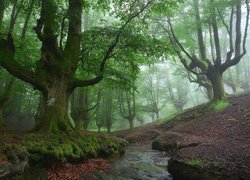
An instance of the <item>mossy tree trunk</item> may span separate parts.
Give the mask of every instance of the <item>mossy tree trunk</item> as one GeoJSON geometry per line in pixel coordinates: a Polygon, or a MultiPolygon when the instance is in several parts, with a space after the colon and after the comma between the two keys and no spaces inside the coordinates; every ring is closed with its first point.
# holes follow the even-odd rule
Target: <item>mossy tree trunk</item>
{"type": "Polygon", "coordinates": [[[224,48],[226,52],[221,52],[222,50],[220,34],[219,32],[220,30],[218,19],[221,19],[221,13],[217,13],[216,6],[212,5],[217,1],[213,0],[210,0],[211,7],[209,10],[209,16],[210,21],[209,25],[210,29],[210,45],[212,53],[212,59],[208,60],[206,55],[206,51],[204,39],[204,33],[202,29],[204,25],[200,18],[200,1],[196,0],[193,0],[193,6],[195,11],[194,15],[196,23],[197,36],[199,49],[199,55],[192,52],[188,52],[181,42],[178,39],[174,32],[173,27],[169,20],[169,27],[171,34],[170,38],[173,45],[178,45],[181,51],[175,51],[182,63],[187,70],[194,74],[198,77],[205,75],[210,81],[212,85],[213,91],[213,99],[211,99],[215,101],[225,99],[226,97],[225,91],[223,86],[222,77],[223,73],[229,68],[238,64],[245,55],[247,51],[246,50],[246,43],[249,21],[250,12],[249,1],[245,1],[246,10],[245,17],[245,24],[243,29],[242,26],[242,1],[238,0],[232,4],[230,17],[228,22],[222,23],[226,26],[227,30],[228,47],[224,48]],[[226,57],[223,57],[222,54],[226,54],[226,57]],[[192,62],[190,63],[186,60],[188,59],[192,62]],[[233,28],[234,21],[236,26],[233,28]],[[224,24],[230,24],[228,26],[224,24]],[[183,56],[185,53],[186,57],[183,56]],[[244,32],[241,30],[244,29],[244,32]]]}
{"type": "Polygon", "coordinates": [[[213,90],[213,100],[216,101],[226,99],[226,94],[224,88],[223,80],[222,79],[222,74],[224,74],[217,70],[212,70],[208,72],[208,77],[211,82],[213,90]]]}
{"type": "Polygon", "coordinates": [[[42,45],[41,50],[41,58],[37,62],[34,70],[30,70],[20,64],[20,61],[16,59],[15,44],[11,31],[5,36],[0,36],[0,63],[3,68],[16,77],[32,85],[33,87],[41,92],[45,101],[42,108],[44,108],[42,117],[37,129],[56,132],[61,131],[67,131],[72,129],[68,112],[69,102],[69,98],[76,87],[86,87],[99,83],[103,78],[105,65],[112,55],[120,40],[122,33],[121,33],[130,22],[144,11],[148,7],[149,3],[145,5],[142,9],[127,19],[116,34],[104,53],[98,68],[99,70],[95,78],[81,80],[76,78],[77,65],[79,65],[81,50],[81,35],[82,13],[84,4],[82,0],[68,0],[67,19],[66,27],[64,27],[65,24],[58,24],[60,16],[58,16],[58,4],[53,0],[41,0],[40,17],[37,21],[36,27],[33,28],[38,40],[40,40],[42,45]],[[66,37],[62,36],[59,40],[58,33],[60,29],[66,31],[66,37]],[[64,43],[57,43],[59,42],[66,42],[64,43]]]}
{"type": "Polygon", "coordinates": [[[68,112],[69,102],[69,98],[71,94],[76,87],[82,87],[92,85],[99,82],[102,78],[102,76],[98,76],[93,79],[83,81],[75,78],[75,74],[79,60],[80,46],[81,21],[82,7],[83,5],[81,0],[69,0],[69,18],[68,16],[69,24],[68,33],[65,47],[58,47],[58,41],[56,33],[57,30],[55,26],[56,22],[56,5],[54,1],[50,0],[47,1],[43,0],[41,4],[42,5],[40,17],[37,21],[37,26],[33,28],[42,44],[41,53],[41,58],[36,65],[36,69],[35,72],[30,71],[21,66],[15,59],[15,50],[14,41],[10,32],[7,39],[0,38],[0,50],[5,53],[0,53],[0,62],[3,67],[16,77],[33,85],[35,89],[37,89],[41,91],[43,97],[44,103],[41,104],[41,114],[40,122],[36,129],[56,132],[61,131],[67,131],[72,130],[68,112]]]}
{"type": "Polygon", "coordinates": [[[69,114],[68,110],[69,106],[69,99],[72,92],[68,87],[67,83],[64,82],[68,82],[67,81],[63,79],[56,79],[52,84],[48,85],[49,87],[47,92],[43,92],[43,99],[45,100],[43,114],[41,115],[42,119],[42,120],[39,126],[39,129],[52,131],[53,132],[64,131],[68,131],[73,129],[73,128],[70,122],[69,114]]]}

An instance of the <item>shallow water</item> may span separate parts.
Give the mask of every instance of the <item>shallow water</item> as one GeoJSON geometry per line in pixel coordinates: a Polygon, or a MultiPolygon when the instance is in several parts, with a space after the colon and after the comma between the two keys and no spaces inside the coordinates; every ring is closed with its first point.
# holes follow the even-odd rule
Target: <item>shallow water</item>
{"type": "Polygon", "coordinates": [[[161,152],[153,150],[146,146],[138,147],[140,146],[130,146],[126,151],[123,157],[117,160],[112,163],[112,168],[106,172],[91,174],[84,178],[88,180],[100,179],[109,180],[130,180],[128,179],[135,180],[170,180],[172,179],[171,175],[167,172],[168,158],[162,156],[161,152]]]}

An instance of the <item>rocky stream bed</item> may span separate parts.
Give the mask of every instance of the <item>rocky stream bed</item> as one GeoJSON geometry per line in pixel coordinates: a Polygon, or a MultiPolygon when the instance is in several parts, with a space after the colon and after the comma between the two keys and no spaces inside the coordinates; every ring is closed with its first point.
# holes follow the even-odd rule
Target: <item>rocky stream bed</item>
{"type": "Polygon", "coordinates": [[[169,158],[163,156],[161,152],[156,150],[151,150],[151,146],[142,145],[144,146],[130,146],[126,151],[123,157],[119,159],[112,162],[112,167],[108,171],[95,173],[86,175],[83,179],[92,180],[98,179],[119,180],[130,180],[128,179],[135,180],[171,180],[172,178],[170,174],[168,173],[167,168],[169,158]]]}

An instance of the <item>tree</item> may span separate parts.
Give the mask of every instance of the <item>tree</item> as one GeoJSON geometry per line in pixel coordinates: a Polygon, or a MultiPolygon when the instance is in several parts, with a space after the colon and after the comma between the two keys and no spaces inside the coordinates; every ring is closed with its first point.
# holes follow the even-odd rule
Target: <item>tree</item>
{"type": "Polygon", "coordinates": [[[105,113],[104,113],[102,117],[104,118],[104,123],[107,129],[107,133],[110,133],[111,131],[112,126],[114,119],[114,113],[113,94],[111,89],[105,89],[104,93],[103,108],[105,113]]]}
{"type": "Polygon", "coordinates": [[[5,83],[1,83],[2,87],[0,89],[0,128],[4,125],[3,112],[5,103],[9,100],[12,90],[13,84],[15,80],[14,76],[13,78],[12,76],[11,79],[5,83]]]}
{"type": "Polygon", "coordinates": [[[142,82],[142,88],[141,92],[140,92],[143,97],[144,100],[145,98],[146,103],[144,106],[144,111],[145,111],[151,114],[152,119],[152,121],[156,115],[157,120],[158,118],[159,120],[159,114],[162,109],[165,105],[167,101],[165,92],[166,92],[165,86],[164,84],[165,82],[163,78],[162,80],[161,74],[163,71],[156,67],[155,67],[143,73],[142,76],[143,77],[140,81],[142,82]]]}
{"type": "Polygon", "coordinates": [[[123,118],[128,120],[130,129],[131,131],[134,127],[134,119],[136,115],[136,111],[135,94],[135,90],[133,89],[130,91],[132,92],[126,91],[125,92],[121,90],[118,93],[118,99],[120,114],[123,118]]]}
{"type": "Polygon", "coordinates": [[[183,111],[183,109],[186,104],[188,100],[188,88],[185,86],[183,85],[185,84],[183,80],[179,78],[174,79],[175,83],[171,82],[171,80],[172,79],[168,78],[167,85],[168,92],[169,94],[170,100],[174,106],[177,110],[178,111],[183,111]]]}
{"type": "Polygon", "coordinates": [[[85,88],[81,88],[75,90],[71,97],[71,115],[75,122],[75,125],[76,129],[81,130],[85,129],[86,130],[88,126],[89,122],[88,111],[89,105],[88,107],[88,102],[87,89],[85,88]]]}
{"type": "Polygon", "coordinates": [[[209,57],[207,54],[206,45],[204,41],[204,37],[205,31],[203,30],[204,26],[203,27],[204,22],[201,19],[199,4],[199,0],[193,0],[194,13],[194,17],[196,25],[197,39],[196,43],[198,44],[199,53],[196,55],[194,50],[190,50],[191,53],[187,50],[178,38],[175,32],[172,24],[170,20],[168,21],[169,29],[169,36],[171,41],[174,46],[179,47],[175,51],[181,61],[186,69],[198,76],[205,76],[211,83],[213,90],[213,99],[214,101],[225,99],[226,97],[222,80],[222,76],[225,71],[229,68],[239,63],[242,58],[246,53],[246,40],[248,27],[249,17],[249,4],[248,0],[245,1],[245,6],[247,7],[246,20],[243,39],[241,35],[242,13],[242,5],[240,0],[230,2],[228,7],[228,4],[220,6],[220,2],[216,2],[213,0],[211,0],[207,3],[209,11],[207,19],[208,19],[207,24],[209,28],[210,38],[211,55],[211,59],[209,61],[209,57]],[[228,36],[229,46],[227,54],[224,60],[222,54],[222,49],[219,34],[219,22],[223,24],[226,29],[228,36]],[[225,17],[222,12],[231,8],[229,23],[226,23],[225,17]],[[233,41],[233,28],[234,14],[235,16],[235,33],[236,35],[234,43],[233,41]],[[187,61],[190,60],[190,63],[187,61]]]}
{"type": "MultiPolygon", "coordinates": [[[[42,45],[41,50],[41,57],[36,63],[35,68],[29,69],[21,65],[16,58],[16,50],[15,41],[13,37],[13,31],[9,31],[6,37],[0,37],[0,64],[9,72],[16,77],[24,81],[33,85],[35,89],[41,91],[44,101],[41,105],[43,106],[43,113],[41,117],[42,121],[38,124],[37,129],[55,132],[62,131],[69,131],[73,129],[70,120],[68,112],[70,95],[76,87],[87,87],[98,83],[104,78],[105,66],[108,60],[112,58],[115,54],[117,45],[124,46],[120,41],[123,35],[123,32],[132,20],[137,17],[150,5],[151,1],[147,2],[139,3],[137,8],[134,8],[134,11],[131,10],[129,16],[125,16],[121,19],[122,25],[114,30],[110,42],[100,56],[99,70],[94,78],[80,80],[76,75],[76,74],[80,60],[79,55],[85,51],[81,47],[81,20],[84,3],[80,0],[68,0],[67,14],[64,18],[68,19],[67,28],[64,22],[60,23],[61,16],[58,15],[59,5],[54,0],[42,0],[41,3],[40,16],[35,27],[33,28],[42,45]],[[63,37],[58,37],[58,32],[61,31],[67,31],[66,39],[63,37]],[[59,44],[58,43],[58,38],[62,38],[65,43],[59,44]]],[[[12,19],[16,20],[18,11],[16,11],[15,15],[12,19]]],[[[11,23],[11,28],[13,29],[15,23],[11,23]]],[[[63,41],[59,39],[59,43],[63,41]]]]}

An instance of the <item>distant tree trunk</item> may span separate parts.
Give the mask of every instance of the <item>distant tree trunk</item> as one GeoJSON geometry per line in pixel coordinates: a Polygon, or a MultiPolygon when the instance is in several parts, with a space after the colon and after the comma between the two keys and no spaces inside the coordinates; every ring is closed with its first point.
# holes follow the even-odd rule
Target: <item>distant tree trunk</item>
{"type": "Polygon", "coordinates": [[[238,89],[238,86],[234,79],[233,80],[232,74],[230,69],[228,70],[229,76],[226,80],[225,78],[225,83],[232,89],[233,93],[236,93],[238,89]]]}
{"type": "Polygon", "coordinates": [[[154,113],[156,114],[156,118],[159,119],[159,111],[158,110],[154,113]]]}
{"type": "Polygon", "coordinates": [[[98,128],[98,132],[102,131],[101,130],[101,126],[102,128],[104,124],[102,114],[100,108],[103,103],[103,96],[102,98],[103,94],[103,92],[100,88],[98,94],[99,97],[98,98],[96,110],[96,125],[98,128]]]}
{"type": "Polygon", "coordinates": [[[17,18],[18,17],[21,10],[22,5],[23,7],[24,0],[21,0],[19,5],[17,0],[14,0],[13,5],[11,16],[11,18],[9,28],[9,32],[11,35],[14,29],[17,18]]]}
{"type": "Polygon", "coordinates": [[[3,93],[0,94],[0,126],[1,128],[4,124],[2,123],[4,122],[3,117],[4,106],[6,102],[10,99],[10,96],[12,91],[13,85],[15,81],[15,78],[13,77],[12,76],[8,83],[5,85],[3,93]]]}
{"type": "Polygon", "coordinates": [[[131,131],[134,127],[134,123],[133,119],[129,119],[129,125],[131,131]]]}
{"type": "Polygon", "coordinates": [[[82,94],[83,107],[81,115],[81,118],[83,122],[83,127],[85,131],[88,127],[89,123],[90,119],[89,121],[88,108],[88,96],[86,90],[85,93],[82,94]]]}
{"type": "Polygon", "coordinates": [[[119,107],[121,115],[124,119],[127,119],[129,124],[130,129],[131,131],[134,127],[134,119],[136,115],[136,111],[135,98],[135,90],[133,90],[131,94],[128,92],[123,92],[121,91],[118,97],[119,99],[119,107]],[[124,100],[124,93],[125,95],[126,100],[124,100]],[[125,103],[127,107],[126,109],[125,107],[125,103]]]}
{"type": "Polygon", "coordinates": [[[29,7],[27,11],[27,15],[25,19],[24,26],[23,26],[21,38],[24,39],[25,39],[27,30],[28,28],[29,21],[31,16],[34,5],[36,0],[31,0],[30,5],[29,3],[29,7]]]}
{"type": "Polygon", "coordinates": [[[4,104],[0,103],[0,128],[4,126],[3,113],[3,105],[4,104]]]}
{"type": "Polygon", "coordinates": [[[213,89],[211,85],[209,85],[205,87],[207,96],[208,99],[211,100],[213,99],[213,89]]]}
{"type": "Polygon", "coordinates": [[[111,127],[108,127],[107,125],[107,133],[111,133],[111,127]]]}
{"type": "Polygon", "coordinates": [[[41,125],[42,121],[42,117],[44,113],[46,100],[45,101],[45,97],[40,93],[39,98],[39,104],[38,102],[37,110],[35,116],[35,126],[34,130],[39,129],[39,128],[41,125]]]}
{"type": "Polygon", "coordinates": [[[88,97],[86,88],[81,88],[76,90],[75,90],[71,98],[71,113],[74,120],[75,121],[76,129],[79,130],[87,129],[89,124],[88,109],[88,97]]]}
{"type": "Polygon", "coordinates": [[[5,0],[0,0],[0,32],[2,28],[3,19],[4,15],[4,10],[5,8],[4,3],[5,5],[5,0]]]}
{"type": "Polygon", "coordinates": [[[104,114],[105,119],[105,123],[107,130],[108,134],[109,132],[110,134],[114,118],[113,102],[113,97],[111,89],[107,89],[105,92],[105,98],[104,96],[105,100],[104,102],[105,104],[104,103],[105,111],[105,116],[104,114]]]}
{"type": "Polygon", "coordinates": [[[152,121],[152,123],[155,119],[155,113],[151,112],[153,113],[150,113],[150,114],[152,121]]]}

